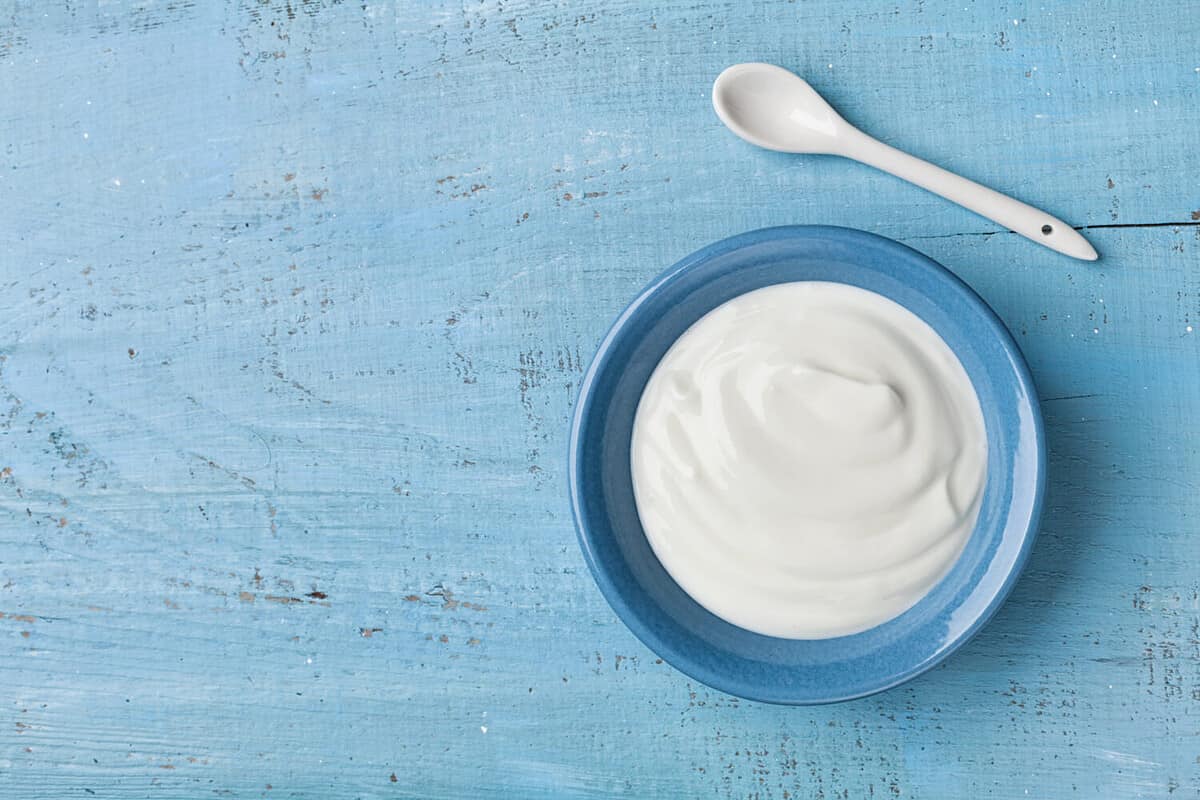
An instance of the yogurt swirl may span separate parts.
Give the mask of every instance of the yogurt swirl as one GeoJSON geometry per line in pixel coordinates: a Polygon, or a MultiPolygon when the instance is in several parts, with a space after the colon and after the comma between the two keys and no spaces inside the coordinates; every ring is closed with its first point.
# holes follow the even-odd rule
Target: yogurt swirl
{"type": "Polygon", "coordinates": [[[986,437],[980,404],[966,372],[950,348],[927,323],[895,302],[870,291],[834,282],[797,282],[766,287],[727,301],[692,325],[667,352],[649,380],[639,404],[632,433],[631,465],[638,513],[652,549],[668,572],[690,596],[715,615],[748,630],[783,638],[812,639],[854,634],[890,620],[916,604],[948,571],[962,551],[978,516],[986,465],[986,437]]]}

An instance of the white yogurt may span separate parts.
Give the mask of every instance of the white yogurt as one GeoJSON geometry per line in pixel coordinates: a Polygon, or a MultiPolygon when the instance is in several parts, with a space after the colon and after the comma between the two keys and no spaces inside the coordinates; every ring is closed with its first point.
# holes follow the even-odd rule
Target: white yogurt
{"type": "Polygon", "coordinates": [[[638,513],[655,555],[684,590],[709,611],[742,628],[777,637],[811,639],[853,634],[883,623],[910,608],[940,580],[962,551],[978,516],[986,465],[986,438],[979,400],[960,361],[931,327],[899,304],[876,293],[839,283],[801,282],[766,287],[733,299],[701,318],[671,347],[649,380],[637,410],[632,437],[632,473],[638,513]]]}

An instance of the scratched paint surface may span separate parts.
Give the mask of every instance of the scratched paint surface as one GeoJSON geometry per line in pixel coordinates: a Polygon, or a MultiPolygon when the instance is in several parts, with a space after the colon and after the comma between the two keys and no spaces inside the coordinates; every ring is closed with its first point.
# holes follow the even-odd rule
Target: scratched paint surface
{"type": "Polygon", "coordinates": [[[17,2],[0,2],[0,783],[8,797],[495,797],[712,796],[731,798],[985,797],[1196,797],[1200,789],[1200,330],[1200,53],[1200,17],[1172,5],[864,3],[744,4],[687,0],[653,12],[637,3],[17,2]],[[1024,347],[1042,392],[1052,470],[1044,526],[1026,573],[995,622],[945,665],[898,691],[834,707],[791,710],[742,702],[688,681],[638,643],[600,598],[577,551],[564,489],[565,434],[579,376],[609,321],[652,275],[702,244],[743,230],[790,222],[859,226],[912,244],[953,269],[994,305],[1024,347]],[[842,161],[757,152],[719,128],[707,102],[708,85],[722,67],[740,60],[770,60],[804,73],[853,123],[1084,226],[1104,260],[1074,263],[891,178],[842,161]]]}

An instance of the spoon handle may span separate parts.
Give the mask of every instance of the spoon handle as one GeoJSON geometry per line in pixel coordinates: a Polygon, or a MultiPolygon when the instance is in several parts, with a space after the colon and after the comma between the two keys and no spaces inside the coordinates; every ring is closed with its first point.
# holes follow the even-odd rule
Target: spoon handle
{"type": "Polygon", "coordinates": [[[1099,256],[1086,239],[1066,223],[1038,209],[885,144],[854,128],[852,134],[846,137],[840,154],[894,175],[950,200],[1027,238],[1065,255],[1084,260],[1096,260],[1099,256]]]}

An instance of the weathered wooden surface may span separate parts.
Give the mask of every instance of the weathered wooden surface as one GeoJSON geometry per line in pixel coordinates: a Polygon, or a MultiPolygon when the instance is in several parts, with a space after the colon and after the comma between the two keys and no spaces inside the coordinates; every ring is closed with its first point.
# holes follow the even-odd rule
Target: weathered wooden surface
{"type": "Polygon", "coordinates": [[[0,791],[11,797],[501,797],[702,796],[768,798],[947,797],[1196,797],[1200,791],[1200,334],[1200,14],[1186,4],[779,3],[760,6],[690,1],[653,11],[637,3],[11,2],[0,2],[0,791]],[[1024,346],[1043,395],[1053,470],[1044,527],[1025,577],[994,623],[947,664],[904,688],[862,701],[814,710],[765,707],[705,690],[659,662],[618,623],[589,578],[576,546],[564,490],[565,432],[579,373],[612,317],[651,275],[706,242],[757,226],[800,222],[854,225],[907,241],[957,271],[997,308],[1024,346]],[[837,159],[796,159],[751,149],[719,127],[706,97],[711,80],[729,62],[772,60],[802,72],[853,121],[888,140],[1085,225],[1104,260],[1091,266],[1058,256],[898,181],[837,159]]]}

